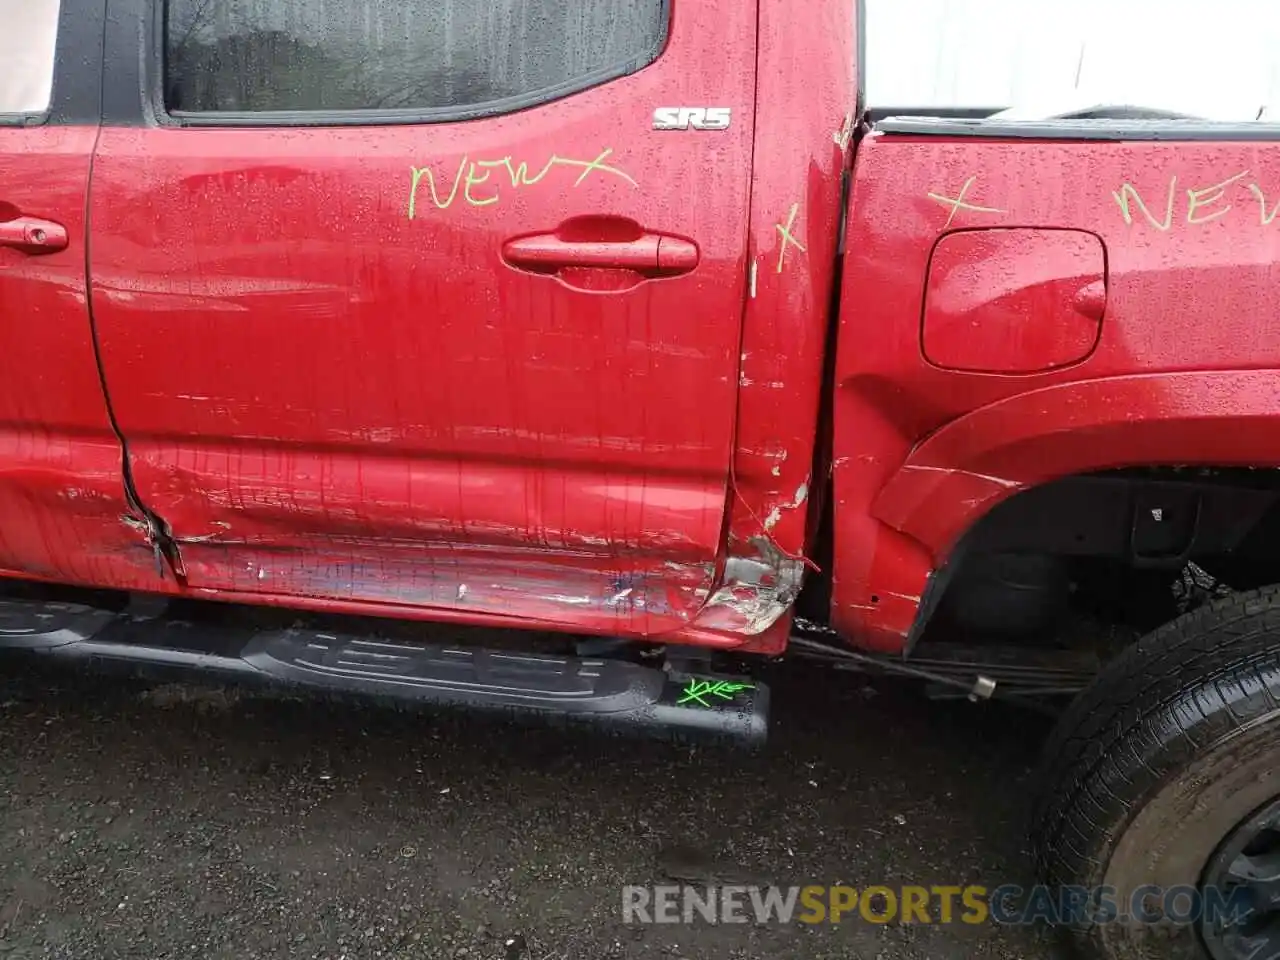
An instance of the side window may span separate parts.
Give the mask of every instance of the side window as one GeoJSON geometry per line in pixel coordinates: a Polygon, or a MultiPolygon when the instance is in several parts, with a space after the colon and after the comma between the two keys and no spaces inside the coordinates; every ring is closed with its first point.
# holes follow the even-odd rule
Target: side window
{"type": "Polygon", "coordinates": [[[28,115],[46,113],[50,103],[60,0],[0,0],[0,81],[0,115],[28,115]]]}
{"type": "Polygon", "coordinates": [[[465,114],[500,112],[559,96],[638,69],[656,58],[666,38],[668,0],[326,0],[165,0],[165,106],[178,113],[220,112],[434,110],[465,114]]]}

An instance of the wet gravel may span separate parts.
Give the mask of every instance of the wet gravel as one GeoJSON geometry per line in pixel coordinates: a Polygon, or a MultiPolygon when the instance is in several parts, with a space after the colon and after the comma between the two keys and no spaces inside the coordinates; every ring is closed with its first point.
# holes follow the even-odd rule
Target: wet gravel
{"type": "Polygon", "coordinates": [[[775,883],[996,884],[1027,880],[1022,817],[1044,720],[1012,707],[925,701],[916,687],[796,666],[773,670],[774,724],[770,746],[758,754],[517,726],[458,714],[414,715],[378,707],[250,693],[232,688],[146,684],[81,674],[0,659],[0,958],[464,958],[472,960],[603,960],[616,957],[919,960],[998,958],[1041,960],[1066,955],[1049,933],[982,925],[723,925],[627,926],[621,920],[621,886],[670,882],[670,875],[741,876],[775,883]]]}

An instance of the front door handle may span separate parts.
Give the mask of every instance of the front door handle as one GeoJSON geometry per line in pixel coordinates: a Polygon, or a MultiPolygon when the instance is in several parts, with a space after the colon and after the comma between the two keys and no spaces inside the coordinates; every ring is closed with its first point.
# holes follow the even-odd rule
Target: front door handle
{"type": "Polygon", "coordinates": [[[66,249],[69,242],[68,233],[65,227],[52,221],[23,216],[0,222],[0,247],[11,247],[30,254],[47,253],[66,249]]]}
{"type": "Polygon", "coordinates": [[[536,273],[555,274],[566,268],[616,270],[628,270],[650,277],[673,276],[689,272],[697,265],[699,254],[695,244],[686,239],[655,233],[647,233],[621,240],[589,239],[566,239],[557,232],[515,238],[507,242],[503,249],[504,260],[516,268],[536,273]]]}

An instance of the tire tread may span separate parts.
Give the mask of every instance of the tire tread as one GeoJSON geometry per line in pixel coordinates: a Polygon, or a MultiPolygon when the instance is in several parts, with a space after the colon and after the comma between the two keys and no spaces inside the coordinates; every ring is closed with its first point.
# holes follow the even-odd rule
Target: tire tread
{"type": "Polygon", "coordinates": [[[1048,884],[1101,884],[1110,849],[1144,799],[1227,734],[1280,707],[1275,687],[1280,687],[1280,589],[1279,585],[1221,599],[1182,616],[1140,639],[1109,663],[1094,684],[1069,707],[1045,745],[1037,780],[1042,791],[1032,813],[1032,846],[1039,874],[1048,884]]]}

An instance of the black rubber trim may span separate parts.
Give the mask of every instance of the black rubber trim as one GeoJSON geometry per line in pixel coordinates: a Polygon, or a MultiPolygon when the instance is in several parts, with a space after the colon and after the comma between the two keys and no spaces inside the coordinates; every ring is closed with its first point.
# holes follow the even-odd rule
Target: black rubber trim
{"type": "Polygon", "coordinates": [[[26,127],[46,125],[81,126],[95,126],[100,122],[102,86],[103,40],[105,15],[105,0],[61,0],[55,48],[55,61],[50,105],[47,111],[37,114],[0,114],[0,127],[26,127]]]}
{"type": "Polygon", "coordinates": [[[992,106],[949,107],[942,106],[889,105],[869,107],[865,112],[864,118],[873,125],[888,119],[926,118],[931,121],[942,120],[975,120],[988,118],[1008,107],[992,106]]]}
{"type": "Polygon", "coordinates": [[[915,619],[908,633],[901,657],[905,659],[912,657],[924,633],[937,611],[949,585],[960,566],[961,557],[955,556],[941,569],[931,571],[927,578],[915,619]]]}
{"type": "Polygon", "coordinates": [[[1142,120],[1072,119],[1037,121],[1019,121],[988,119],[968,119],[949,117],[893,116],[875,123],[874,132],[897,135],[964,137],[983,139],[1100,141],[1261,141],[1280,140],[1280,124],[1220,122],[1199,120],[1142,120]]]}
{"type": "Polygon", "coordinates": [[[313,111],[217,112],[168,111],[164,102],[164,0],[107,0],[111,7],[106,52],[108,67],[103,121],[112,126],[150,126],[236,128],[276,128],[417,125],[465,121],[513,113],[551,102],[635,73],[658,61],[665,49],[671,34],[672,0],[661,0],[665,29],[649,48],[625,61],[556,86],[518,96],[460,107],[417,109],[313,111]]]}
{"type": "Polygon", "coordinates": [[[104,125],[130,127],[155,125],[155,117],[150,113],[146,72],[146,22],[150,0],[107,0],[108,16],[105,30],[102,115],[104,125]]]}

